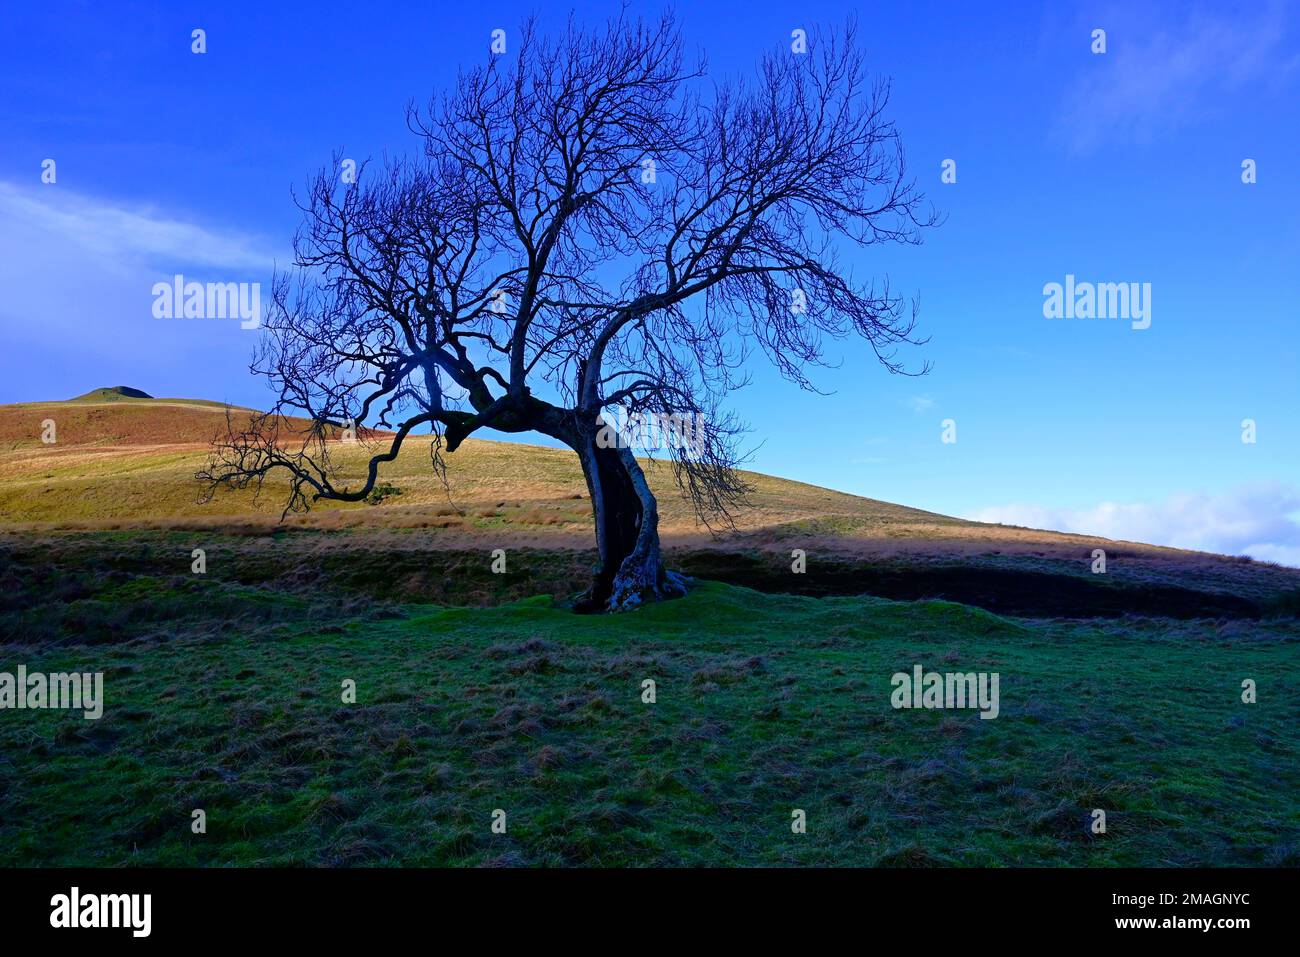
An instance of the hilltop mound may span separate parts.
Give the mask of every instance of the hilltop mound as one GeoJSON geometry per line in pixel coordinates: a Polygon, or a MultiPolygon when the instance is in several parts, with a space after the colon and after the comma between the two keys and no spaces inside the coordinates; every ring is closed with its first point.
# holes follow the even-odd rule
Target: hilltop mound
{"type": "Polygon", "coordinates": [[[99,388],[74,398],[68,401],[86,401],[101,402],[120,401],[128,399],[152,399],[153,397],[144,391],[127,386],[116,386],[99,388]]]}
{"type": "MultiPolygon", "coordinates": [[[[103,389],[69,401],[0,406],[0,447],[14,452],[47,453],[66,460],[75,452],[85,453],[91,451],[123,453],[128,447],[184,447],[207,446],[218,433],[225,431],[227,407],[219,404],[188,400],[141,398],[119,395],[115,398],[98,396],[103,389]],[[42,424],[48,418],[56,424],[56,442],[48,445],[41,442],[42,424]]],[[[250,411],[231,408],[232,420],[238,428],[246,423],[250,411]]]]}

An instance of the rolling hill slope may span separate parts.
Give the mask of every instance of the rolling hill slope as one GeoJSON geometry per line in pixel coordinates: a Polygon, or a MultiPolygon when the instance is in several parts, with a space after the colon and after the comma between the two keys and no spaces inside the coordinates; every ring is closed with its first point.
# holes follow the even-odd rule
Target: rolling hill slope
{"type": "MultiPolygon", "coordinates": [[[[229,518],[279,520],[284,483],[270,483],[259,501],[250,493],[225,493],[212,503],[202,504],[194,474],[206,461],[209,444],[226,429],[226,407],[216,403],[175,399],[119,399],[101,402],[84,397],[71,401],[0,406],[0,511],[6,522],[56,523],[69,526],[107,521],[120,524],[229,518]],[[41,442],[42,421],[55,422],[57,442],[41,442]]],[[[557,530],[575,524],[584,535],[590,524],[583,479],[575,456],[566,450],[473,438],[447,459],[449,489],[442,486],[430,467],[430,436],[411,436],[398,459],[380,472],[380,483],[398,489],[376,505],[322,503],[302,522],[335,521],[321,512],[365,512],[367,523],[402,526],[437,518],[509,508],[552,511],[533,524],[557,530]]],[[[740,517],[742,529],[798,520],[816,520],[905,534],[986,527],[973,523],[756,473],[746,473],[755,487],[754,510],[740,517]]],[[[666,530],[700,532],[674,489],[667,466],[648,465],[651,481],[660,496],[666,530]]],[[[338,442],[334,455],[360,483],[371,446],[338,442]]],[[[231,409],[231,419],[237,427],[247,421],[249,410],[231,409]]]]}
{"type": "MultiPolygon", "coordinates": [[[[108,704],[97,722],[46,708],[0,724],[0,865],[672,865],[1295,866],[1296,722],[1300,573],[1251,561],[969,522],[762,475],[738,529],[714,540],[694,522],[662,467],[649,473],[661,499],[668,564],[698,579],[686,597],[617,615],[577,616],[567,603],[589,581],[593,546],[584,485],[573,455],[557,450],[473,439],[449,459],[449,490],[431,475],[426,438],[412,443],[382,478],[393,489],[372,505],[328,506],[280,525],[277,489],[199,503],[194,474],[227,413],[214,403],[126,398],[0,406],[0,651],[34,671],[101,670],[108,704]],[[1000,717],[892,708],[890,675],[918,664],[1001,675],[1000,717]],[[490,836],[485,814],[498,804],[510,808],[510,833],[490,836]],[[816,825],[791,841],[789,812],[796,799],[816,825]],[[1260,678],[1259,704],[1238,705],[1243,675],[1260,678]],[[210,832],[194,841],[187,809],[208,809],[210,832]],[[1087,831],[1089,808],[1107,809],[1106,835],[1087,831]],[[1090,574],[1092,548],[1107,549],[1108,574],[1090,574]],[[341,680],[356,681],[357,702],[340,704],[341,680]],[[653,709],[640,696],[646,676],[659,683],[653,709]],[[507,549],[508,571],[492,571],[490,550],[507,549]],[[807,552],[806,573],[791,572],[792,550],[807,552]],[[39,441],[52,418],[58,442],[39,441]]],[[[338,452],[357,471],[365,450],[340,444],[338,452]]]]}
{"type": "MultiPolygon", "coordinates": [[[[221,493],[208,503],[194,475],[206,463],[210,444],[230,420],[240,427],[252,412],[206,401],[122,397],[98,402],[101,389],[73,401],[0,405],[0,533],[200,530],[239,536],[344,531],[367,547],[384,549],[394,568],[411,559],[421,569],[429,568],[431,550],[460,554],[495,547],[586,553],[592,549],[592,521],[578,460],[568,450],[472,439],[447,458],[446,488],[431,469],[429,436],[410,437],[397,460],[383,468],[372,503],[320,503],[310,512],[281,518],[286,486],[283,479],[269,480],[260,497],[250,491],[221,493]],[[40,441],[47,421],[54,421],[56,443],[40,441]]],[[[715,535],[698,522],[664,464],[647,463],[648,477],[660,500],[662,541],[675,562],[692,573],[771,591],[822,594],[870,593],[894,598],[942,597],[1018,613],[1142,613],[1251,615],[1300,589],[1300,571],[1247,560],[1063,533],[976,523],[756,473],[746,473],[753,486],[752,507],[737,515],[736,528],[715,535]],[[817,566],[817,575],[791,575],[791,552],[798,548],[817,566]],[[1092,552],[1099,547],[1108,553],[1108,574],[1091,575],[1092,552]],[[1116,598],[1109,585],[1145,589],[1116,598]]],[[[364,443],[338,443],[333,454],[359,485],[371,449],[364,443]]],[[[283,563],[322,547],[310,536],[276,546],[283,563]]],[[[570,587],[577,573],[567,567],[545,591],[570,587]]],[[[414,572],[414,593],[428,587],[427,574],[414,572]]]]}

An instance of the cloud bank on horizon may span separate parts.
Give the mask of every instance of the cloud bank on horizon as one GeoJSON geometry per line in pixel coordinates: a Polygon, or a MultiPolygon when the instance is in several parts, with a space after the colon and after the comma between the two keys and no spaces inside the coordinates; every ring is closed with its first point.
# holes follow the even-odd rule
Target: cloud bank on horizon
{"type": "Polygon", "coordinates": [[[1155,503],[1128,503],[1106,502],[1087,508],[1055,508],[1041,505],[1018,503],[981,508],[964,517],[978,521],[1061,531],[1210,552],[1246,555],[1259,560],[1300,567],[1300,487],[1278,483],[1241,486],[1224,494],[1181,492],[1155,503]]]}

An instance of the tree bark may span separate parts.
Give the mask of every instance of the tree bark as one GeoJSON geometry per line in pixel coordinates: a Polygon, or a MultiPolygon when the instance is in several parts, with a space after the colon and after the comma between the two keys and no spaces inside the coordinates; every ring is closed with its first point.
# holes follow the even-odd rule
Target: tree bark
{"type": "Polygon", "coordinates": [[[600,447],[596,441],[596,432],[583,435],[578,449],[592,504],[600,562],[589,590],[577,604],[580,611],[620,611],[635,608],[646,602],[685,594],[686,580],[663,567],[659,544],[657,504],[640,467],[630,449],[600,447]]]}

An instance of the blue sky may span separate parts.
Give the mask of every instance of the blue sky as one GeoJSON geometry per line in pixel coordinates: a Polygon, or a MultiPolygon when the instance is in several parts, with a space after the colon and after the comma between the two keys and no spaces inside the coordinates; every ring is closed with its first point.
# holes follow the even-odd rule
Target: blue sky
{"type": "MultiPolygon", "coordinates": [[[[915,179],[948,220],[920,245],[857,256],[857,271],[887,273],[896,290],[918,295],[932,373],[920,379],[890,377],[861,343],[845,342],[817,383],[833,396],[802,393],[762,366],[733,405],[753,429],[755,469],[940,512],[1256,555],[1300,565],[1300,5],[1286,4],[940,4],[874,3],[858,12],[872,68],[893,79],[893,110],[915,179]],[[1136,331],[1125,321],[1044,319],[1043,287],[1070,274],[1082,281],[1151,283],[1152,326],[1136,331]],[[940,183],[943,160],[957,161],[957,183],[940,183]],[[957,443],[940,442],[942,420],[956,420],[957,443]],[[1106,29],[1106,53],[1090,52],[1094,28],[1106,29]],[[1241,182],[1241,162],[1256,161],[1258,182],[1241,182]],[[1256,420],[1257,442],[1240,441],[1245,418],[1256,420]]],[[[68,397],[101,385],[129,384],[153,393],[266,405],[264,385],[246,373],[255,335],[234,321],[166,322],[152,318],[152,284],[179,271],[196,280],[266,282],[273,261],[285,266],[298,215],[289,194],[338,150],[359,158],[412,152],[419,146],[403,125],[403,105],[448,88],[458,67],[485,59],[492,28],[514,29],[533,5],[509,3],[312,3],[309,14],[266,3],[54,4],[13,5],[0,46],[0,403],[68,397]],[[193,28],[207,30],[207,53],[189,52],[193,28]],[[57,183],[40,182],[44,159],[56,160],[57,183]]],[[[841,24],[851,5],[693,2],[678,9],[687,43],[704,51],[714,75],[748,71],[761,51],[787,46],[791,29],[841,24]]],[[[580,19],[604,20],[610,4],[574,4],[580,19]]],[[[543,25],[560,30],[568,8],[543,15],[543,25]]]]}

